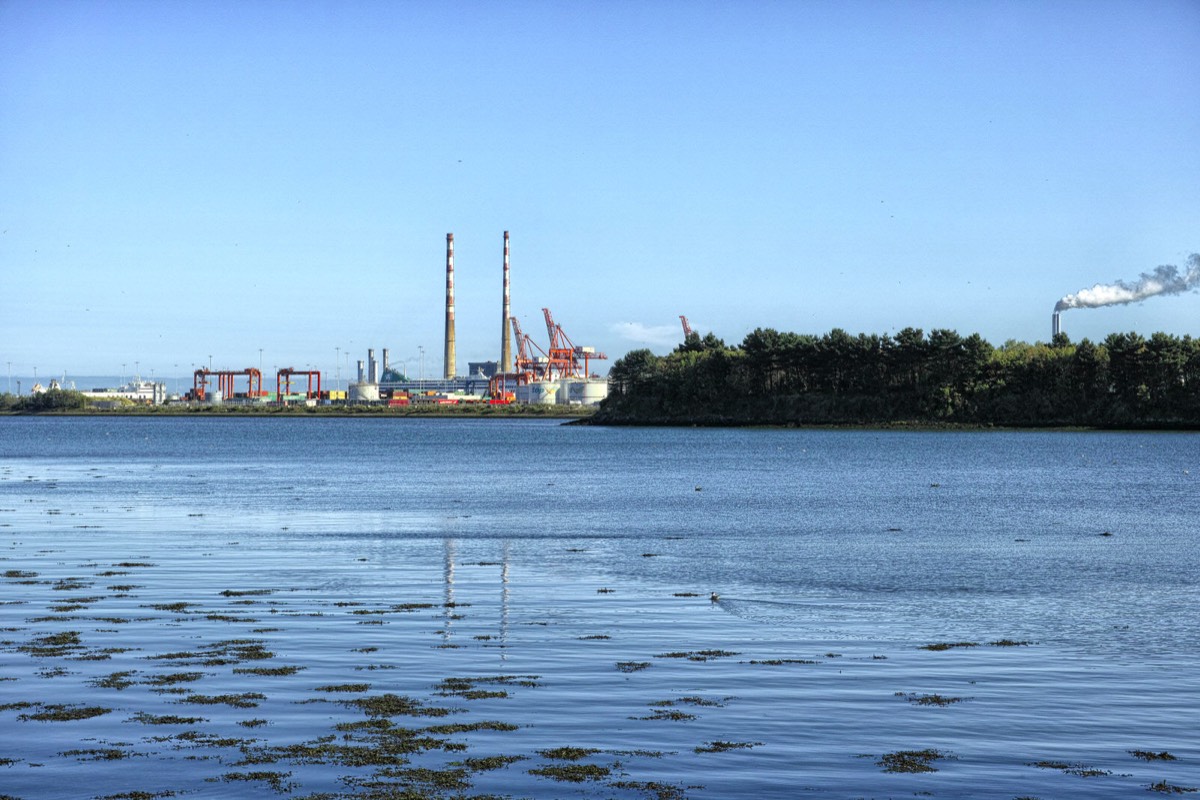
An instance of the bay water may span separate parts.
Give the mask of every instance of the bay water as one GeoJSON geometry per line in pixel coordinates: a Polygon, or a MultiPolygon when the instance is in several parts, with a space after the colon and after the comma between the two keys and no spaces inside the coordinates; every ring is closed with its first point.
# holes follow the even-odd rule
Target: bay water
{"type": "Polygon", "coordinates": [[[163,417],[9,417],[0,428],[0,795],[27,798],[151,796],[244,797],[573,797],[1127,797],[1200,788],[1200,436],[1184,433],[651,429],[568,426],[551,420],[163,417]],[[331,740],[378,748],[382,721],[438,741],[378,765],[332,751],[331,740]],[[375,713],[371,700],[407,697],[407,713],[375,713]]]}

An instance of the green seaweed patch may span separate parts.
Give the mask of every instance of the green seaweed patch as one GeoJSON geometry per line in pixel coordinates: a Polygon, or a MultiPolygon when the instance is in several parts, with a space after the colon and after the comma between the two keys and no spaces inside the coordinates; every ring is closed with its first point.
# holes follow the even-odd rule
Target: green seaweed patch
{"type": "Polygon", "coordinates": [[[651,666],[650,662],[622,661],[624,662],[617,662],[616,667],[619,671],[627,673],[635,672],[649,668],[651,666]]]}
{"type": "Polygon", "coordinates": [[[10,579],[26,579],[35,578],[38,576],[38,572],[15,569],[10,569],[3,572],[3,577],[10,579]]]}
{"type": "Polygon", "coordinates": [[[588,764],[567,764],[544,766],[528,770],[528,774],[548,778],[562,782],[580,783],[603,780],[611,774],[611,769],[602,765],[588,764]]]}
{"type": "Polygon", "coordinates": [[[535,751],[540,755],[546,758],[557,760],[577,761],[598,753],[602,751],[597,749],[568,746],[555,748],[535,751]]]}
{"type": "Polygon", "coordinates": [[[388,693],[369,697],[343,701],[346,705],[356,707],[369,716],[376,717],[417,716],[440,717],[450,715],[454,710],[440,707],[428,706],[416,699],[388,693]]]}
{"type": "Polygon", "coordinates": [[[710,650],[692,651],[676,651],[655,655],[654,658],[675,659],[686,659],[692,661],[703,662],[712,659],[730,657],[740,655],[740,653],[736,652],[717,649],[708,649],[710,650]]]}
{"type": "Polygon", "coordinates": [[[72,757],[79,761],[111,761],[127,759],[139,755],[145,755],[118,748],[89,748],[64,751],[58,754],[64,757],[72,757]]]}
{"type": "Polygon", "coordinates": [[[1029,764],[1033,766],[1044,769],[1056,769],[1064,773],[1082,777],[1095,777],[1111,775],[1111,771],[1090,767],[1077,763],[1072,763],[1050,760],[1043,760],[1029,764]]]}
{"type": "Polygon", "coordinates": [[[947,758],[947,754],[935,749],[928,748],[921,750],[903,750],[883,755],[877,763],[885,772],[894,773],[919,773],[936,772],[933,762],[947,758]]]}
{"type": "Polygon", "coordinates": [[[448,735],[481,731],[510,732],[518,730],[520,726],[510,723],[492,720],[486,720],[472,723],[464,723],[430,726],[424,729],[426,732],[439,735],[448,735]]]}
{"type": "Polygon", "coordinates": [[[1128,750],[1129,754],[1139,759],[1147,761],[1175,761],[1176,757],[1169,752],[1165,751],[1156,752],[1143,750],[1128,750]]]}
{"type": "Polygon", "coordinates": [[[943,707],[966,701],[964,700],[967,698],[946,696],[938,694],[922,694],[897,692],[896,696],[905,698],[908,702],[918,705],[933,706],[939,706],[943,707]]]}
{"type": "Polygon", "coordinates": [[[629,719],[642,720],[690,721],[697,718],[696,714],[680,711],[676,709],[671,709],[657,708],[652,710],[651,714],[643,716],[631,716],[629,719]]]}
{"type": "Polygon", "coordinates": [[[65,631],[32,639],[29,644],[15,648],[20,652],[36,657],[60,657],[82,649],[82,642],[78,631],[65,631]]]}
{"type": "Polygon", "coordinates": [[[917,649],[932,651],[944,651],[957,648],[971,648],[979,646],[979,642],[943,642],[924,645],[917,649]]]}
{"type": "Polygon", "coordinates": [[[695,753],[712,753],[725,752],[734,750],[747,749],[762,745],[762,742],[737,742],[716,740],[706,743],[693,749],[695,753]]]}
{"type": "Polygon", "coordinates": [[[237,725],[248,728],[254,728],[263,726],[268,724],[268,720],[260,718],[254,718],[252,719],[238,721],[237,725]]]}
{"type": "Polygon", "coordinates": [[[1002,639],[990,642],[989,641],[989,646],[998,647],[1014,647],[1031,646],[1034,642],[1023,640],[1002,639]]]}
{"type": "Polygon", "coordinates": [[[1170,794],[1183,794],[1200,792],[1200,788],[1175,785],[1169,783],[1164,780],[1150,785],[1146,788],[1151,791],[1170,794]]]}
{"type": "Polygon", "coordinates": [[[481,689],[478,685],[522,686],[532,688],[539,686],[537,675],[503,675],[499,676],[475,677],[457,677],[447,678],[436,685],[436,693],[443,696],[457,696],[470,700],[508,697],[509,693],[503,689],[481,689]]]}
{"type": "Polygon", "coordinates": [[[292,772],[262,771],[253,771],[251,772],[232,772],[224,774],[218,779],[225,782],[262,782],[268,784],[275,792],[284,793],[289,791],[295,785],[285,781],[291,776],[292,772]]]}
{"type": "Polygon", "coordinates": [[[130,680],[130,676],[134,675],[136,671],[117,671],[103,677],[93,679],[88,681],[89,685],[99,688],[108,688],[118,690],[122,690],[135,684],[135,681],[130,680]]]}
{"type": "Polygon", "coordinates": [[[726,701],[733,698],[726,698],[722,701],[714,700],[698,696],[686,696],[671,700],[657,701],[650,704],[653,707],[671,707],[677,705],[688,705],[702,707],[724,707],[726,701]]]}
{"type": "Polygon", "coordinates": [[[204,695],[196,693],[190,694],[182,698],[182,702],[194,704],[213,705],[223,704],[238,708],[249,708],[258,706],[258,701],[267,699],[264,694],[256,692],[246,692],[242,693],[232,693],[217,695],[204,695]]]}
{"type": "Polygon", "coordinates": [[[112,566],[125,569],[132,568],[144,568],[157,566],[155,563],[142,561],[128,561],[124,562],[119,562],[112,565],[112,566]]]}
{"type": "Polygon", "coordinates": [[[56,591],[72,591],[90,587],[92,584],[79,578],[70,577],[56,581],[51,588],[56,591]]]}
{"type": "Polygon", "coordinates": [[[315,691],[327,692],[332,693],[336,692],[355,693],[368,691],[370,688],[370,683],[345,683],[343,684],[332,684],[315,687],[315,691]]]}
{"type": "Polygon", "coordinates": [[[822,663],[818,660],[810,659],[791,659],[775,658],[777,659],[751,660],[745,663],[752,665],[778,666],[795,664],[798,665],[813,665],[822,663]]]}
{"type": "Polygon", "coordinates": [[[98,797],[96,800],[157,800],[157,798],[173,797],[178,794],[173,790],[168,790],[157,792],[150,792],[136,790],[125,792],[98,797]]]}
{"type": "Polygon", "coordinates": [[[17,717],[21,720],[58,722],[62,721],[73,721],[98,717],[109,713],[114,709],[97,706],[87,706],[75,704],[38,704],[40,711],[28,714],[22,714],[17,717]]]}
{"type": "Polygon", "coordinates": [[[144,606],[150,608],[157,610],[175,613],[186,613],[190,604],[183,601],[176,602],[151,604],[144,606]]]}
{"type": "Polygon", "coordinates": [[[234,623],[258,624],[260,620],[253,618],[227,614],[217,613],[207,613],[204,618],[212,621],[216,621],[234,623]]]}
{"type": "Polygon", "coordinates": [[[145,678],[142,683],[153,686],[166,686],[180,683],[193,682],[204,677],[206,673],[191,671],[165,674],[152,675],[145,678]]]}
{"type": "Polygon", "coordinates": [[[227,589],[220,592],[223,597],[240,597],[263,596],[272,594],[275,590],[271,589],[236,590],[227,589]]]}
{"type": "Polygon", "coordinates": [[[588,641],[610,640],[612,637],[606,634],[594,634],[577,637],[581,640],[588,641]]]}
{"type": "Polygon", "coordinates": [[[614,788],[639,792],[654,800],[686,800],[685,788],[665,783],[652,781],[616,781],[611,784],[614,788]]]}
{"type": "Polygon", "coordinates": [[[527,756],[513,755],[497,755],[495,756],[466,758],[459,762],[453,762],[453,764],[459,765],[473,772],[493,771],[504,768],[520,761],[527,760],[527,756]]]}
{"type": "Polygon", "coordinates": [[[279,666],[277,667],[247,667],[235,668],[231,671],[235,674],[241,674],[265,676],[288,676],[293,675],[307,668],[300,666],[279,666]]]}

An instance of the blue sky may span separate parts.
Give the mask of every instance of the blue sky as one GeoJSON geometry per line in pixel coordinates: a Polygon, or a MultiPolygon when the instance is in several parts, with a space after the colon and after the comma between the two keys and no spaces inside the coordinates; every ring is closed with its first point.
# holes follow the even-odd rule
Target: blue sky
{"type": "MultiPolygon", "coordinates": [[[[512,232],[513,311],[543,345],[542,307],[549,307],[573,341],[617,356],[642,345],[664,353],[681,338],[678,315],[732,343],[759,326],[802,332],[893,332],[907,326],[977,332],[993,342],[1047,340],[1053,304],[1063,295],[1186,260],[1200,246],[1200,4],[1191,1],[1065,2],[353,2],[6,0],[0,3],[0,356],[15,375],[94,374],[183,374],[211,358],[217,367],[289,365],[333,371],[336,354],[386,347],[414,373],[423,346],[426,375],[437,374],[442,356],[445,233],[456,234],[458,366],[499,356],[502,231],[512,232]]],[[[1200,335],[1200,294],[1064,313],[1063,328],[1075,339],[1129,330],[1200,335]]]]}

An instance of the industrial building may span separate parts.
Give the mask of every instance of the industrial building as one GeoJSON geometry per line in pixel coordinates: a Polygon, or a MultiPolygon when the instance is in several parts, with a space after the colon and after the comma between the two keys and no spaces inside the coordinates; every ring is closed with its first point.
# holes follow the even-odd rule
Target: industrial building
{"type": "MultiPolygon", "coordinates": [[[[261,369],[195,369],[192,387],[182,400],[189,403],[301,403],[311,405],[333,403],[406,405],[424,403],[459,403],[596,405],[607,396],[607,379],[590,373],[591,362],[608,358],[593,347],[575,345],[545,307],[543,311],[549,343],[544,349],[523,331],[510,309],[510,232],[503,231],[502,331],[498,361],[469,362],[467,375],[458,375],[456,362],[454,233],[446,233],[444,358],[441,378],[414,380],[392,368],[387,347],[382,349],[382,363],[376,359],[375,348],[368,348],[365,360],[358,360],[356,379],[350,382],[346,391],[323,389],[323,376],[318,370],[287,367],[277,370],[274,393],[264,386],[261,369]]],[[[155,395],[150,402],[165,402],[165,390],[155,395]]]]}
{"type": "Polygon", "coordinates": [[[545,350],[526,334],[510,311],[510,233],[505,230],[503,239],[502,330],[499,362],[471,362],[466,377],[457,374],[454,287],[454,234],[446,234],[446,284],[443,374],[440,380],[383,381],[381,376],[391,371],[387,349],[383,350],[382,373],[378,368],[373,349],[368,349],[367,360],[358,362],[357,380],[349,387],[349,403],[389,402],[395,404],[418,402],[431,397],[447,402],[459,402],[485,399],[494,403],[596,405],[607,396],[607,379],[589,373],[590,362],[608,358],[593,347],[576,346],[546,308],[542,308],[550,344],[545,350]],[[512,340],[516,342],[517,357],[512,356],[512,340]]]}

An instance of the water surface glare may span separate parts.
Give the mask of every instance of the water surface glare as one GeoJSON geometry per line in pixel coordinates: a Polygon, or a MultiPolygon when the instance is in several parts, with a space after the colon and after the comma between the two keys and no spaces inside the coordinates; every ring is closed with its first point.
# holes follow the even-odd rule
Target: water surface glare
{"type": "Polygon", "coordinates": [[[603,429],[516,420],[84,418],[0,418],[0,796],[43,798],[141,796],[342,797],[429,796],[562,798],[1019,797],[1117,798],[1200,786],[1200,614],[1200,438],[1194,434],[603,429]],[[933,751],[930,772],[888,772],[886,754],[933,751]],[[372,712],[389,695],[408,699],[404,711],[372,712]],[[584,748],[577,761],[563,758],[563,746],[584,748]]]}

